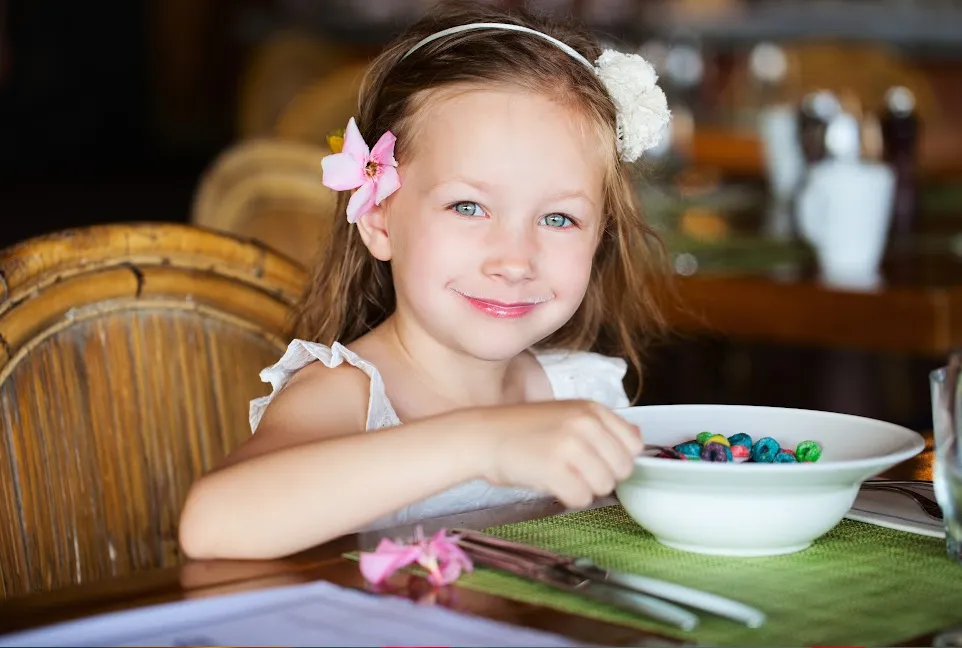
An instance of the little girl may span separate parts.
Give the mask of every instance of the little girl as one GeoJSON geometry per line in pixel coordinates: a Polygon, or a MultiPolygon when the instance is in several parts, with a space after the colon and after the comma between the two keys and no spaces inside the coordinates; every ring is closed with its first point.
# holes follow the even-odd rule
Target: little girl
{"type": "Polygon", "coordinates": [[[575,508],[611,492],[643,447],[640,431],[610,410],[630,404],[622,384],[627,362],[589,352],[602,344],[630,360],[639,373],[642,344],[663,326],[654,302],[664,273],[660,246],[638,211],[628,165],[657,143],[669,117],[652,67],[638,56],[600,50],[587,31],[473,3],[438,6],[374,60],[359,99],[359,114],[346,127],[342,151],[322,160],[324,184],[343,193],[330,242],[299,315],[297,338],[277,364],[262,372],[274,392],[250,405],[251,439],[191,488],[181,519],[180,540],[186,553],[194,558],[268,558],[286,555],[349,532],[550,495],[575,508]]]}

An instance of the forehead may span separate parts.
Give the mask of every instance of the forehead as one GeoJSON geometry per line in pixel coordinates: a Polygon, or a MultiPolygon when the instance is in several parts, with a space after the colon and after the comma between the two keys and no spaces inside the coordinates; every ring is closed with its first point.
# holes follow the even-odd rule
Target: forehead
{"type": "Polygon", "coordinates": [[[431,92],[421,99],[411,131],[410,155],[411,171],[436,177],[459,176],[480,179],[494,185],[528,184],[533,186],[550,185],[552,189],[575,188],[601,193],[608,147],[599,134],[600,129],[578,109],[535,92],[511,87],[456,86],[431,92]]]}

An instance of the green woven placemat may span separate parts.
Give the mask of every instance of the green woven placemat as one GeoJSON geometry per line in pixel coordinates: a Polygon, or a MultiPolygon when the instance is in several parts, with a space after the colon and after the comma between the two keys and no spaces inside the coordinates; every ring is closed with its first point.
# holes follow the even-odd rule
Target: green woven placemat
{"type": "Polygon", "coordinates": [[[722,558],[682,552],[661,545],[629,518],[619,505],[492,528],[488,533],[567,554],[588,557],[605,567],[652,576],[735,598],[763,609],[770,617],[764,628],[752,629],[705,614],[699,627],[688,634],[564,592],[502,572],[481,568],[457,581],[460,586],[604,620],[629,625],[709,645],[768,645],[791,646],[834,645],[891,645],[962,622],[962,567],[946,558],[942,540],[845,520],[806,551],[790,555],[764,558],[722,558]]]}

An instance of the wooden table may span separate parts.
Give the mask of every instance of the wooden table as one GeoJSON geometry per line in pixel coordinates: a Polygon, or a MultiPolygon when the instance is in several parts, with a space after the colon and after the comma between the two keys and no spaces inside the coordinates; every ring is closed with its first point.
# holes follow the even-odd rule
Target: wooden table
{"type": "Polygon", "coordinates": [[[737,339],[768,342],[798,346],[811,346],[893,352],[929,357],[946,357],[951,349],[962,346],[962,285],[897,285],[869,293],[845,291],[822,286],[811,280],[786,281],[756,276],[714,275],[707,274],[678,278],[680,307],[669,312],[669,322],[679,332],[716,335],[737,339]]]}
{"type": "MultiPolygon", "coordinates": [[[[962,224],[951,199],[945,198],[928,205],[921,199],[911,238],[892,238],[881,265],[883,286],[876,290],[860,292],[822,285],[818,280],[816,262],[807,246],[786,242],[785,263],[794,267],[767,275],[755,270],[740,269],[734,258],[712,271],[712,255],[727,254],[723,241],[714,252],[710,246],[705,250],[706,267],[691,276],[677,278],[682,307],[669,312],[670,323],[681,332],[723,336],[735,340],[894,353],[924,357],[945,357],[949,350],[962,345],[962,260],[950,243],[962,224]],[[797,245],[796,255],[787,253],[797,245]]],[[[706,130],[697,136],[694,166],[727,168],[742,163],[747,170],[763,171],[756,138],[706,130]]],[[[937,156],[932,146],[919,163],[929,170],[962,176],[962,159],[957,146],[937,156]]],[[[745,237],[754,236],[765,215],[759,212],[742,216],[745,237]]],[[[931,135],[939,146],[949,134],[931,135]]],[[[759,250],[765,250],[767,243],[759,239],[759,250]]],[[[951,137],[962,145],[962,135],[951,137]]],[[[699,257],[697,244],[691,253],[699,257]]]]}
{"type": "MultiPolygon", "coordinates": [[[[17,598],[0,603],[0,634],[102,613],[194,598],[236,593],[262,588],[305,583],[320,580],[355,589],[367,589],[356,562],[344,557],[345,552],[373,549],[380,537],[402,537],[413,534],[413,525],[376,532],[346,536],[285,559],[268,561],[194,561],[182,566],[17,598]]],[[[578,642],[616,646],[641,646],[654,639],[661,645],[682,645],[678,641],[632,628],[616,625],[539,606],[514,601],[460,587],[454,610],[515,625],[564,635],[578,642]]],[[[428,534],[440,528],[486,528],[490,526],[539,518],[564,512],[564,508],[555,501],[538,501],[430,520],[421,524],[428,534]]],[[[403,588],[405,576],[398,573],[390,583],[403,588]]],[[[616,503],[612,497],[595,503],[600,506],[616,503]]]]}
{"type": "Polygon", "coordinates": [[[934,438],[933,431],[928,430],[921,433],[925,440],[925,448],[919,455],[896,466],[881,475],[889,479],[908,480],[912,479],[932,481],[934,469],[934,438]]]}
{"type": "MultiPolygon", "coordinates": [[[[372,549],[381,537],[399,537],[413,533],[413,526],[346,536],[286,559],[267,561],[195,561],[176,568],[151,571],[136,575],[8,600],[0,603],[0,634],[103,613],[193,598],[236,593],[257,589],[322,580],[346,587],[362,589],[366,587],[355,562],[344,557],[345,552],[372,549]]],[[[579,642],[617,646],[656,643],[660,645],[683,645],[678,641],[651,633],[461,588],[453,608],[466,613],[516,625],[561,634],[579,642]]],[[[495,525],[539,518],[564,512],[562,505],[552,501],[540,501],[433,519],[422,523],[428,534],[439,528],[466,528],[481,529],[495,525]]],[[[931,433],[925,433],[928,443],[923,453],[886,474],[894,478],[931,479],[932,460],[931,433]]],[[[924,636],[902,645],[931,645],[931,636],[924,636]]],[[[605,498],[594,506],[615,504],[614,498],[605,498]]],[[[402,575],[396,575],[393,583],[400,587],[402,575]]]]}

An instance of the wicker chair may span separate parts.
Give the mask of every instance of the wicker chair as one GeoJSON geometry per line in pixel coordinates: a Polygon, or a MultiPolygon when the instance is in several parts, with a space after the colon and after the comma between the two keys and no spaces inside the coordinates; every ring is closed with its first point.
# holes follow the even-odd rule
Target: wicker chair
{"type": "Polygon", "coordinates": [[[333,72],[347,63],[353,55],[349,49],[317,39],[315,35],[293,30],[281,30],[271,35],[254,49],[242,72],[239,90],[237,124],[239,134],[242,139],[272,136],[278,119],[290,102],[303,88],[333,72]]]}
{"type": "Polygon", "coordinates": [[[291,100],[279,115],[274,130],[276,136],[283,139],[314,143],[320,145],[326,145],[326,136],[333,130],[345,127],[350,117],[357,114],[358,95],[368,64],[367,60],[347,64],[325,76],[305,85],[291,100]]]}
{"type": "Polygon", "coordinates": [[[321,184],[320,160],[329,153],[328,148],[306,143],[268,139],[259,139],[238,143],[220,155],[202,177],[194,199],[191,220],[196,225],[256,239],[305,265],[313,263],[329,235],[337,198],[336,193],[321,184]]]}
{"type": "Polygon", "coordinates": [[[257,244],[183,225],[138,224],[104,226],[67,231],[30,240],[0,253],[0,596],[9,597],[178,563],[177,521],[188,486],[249,435],[247,404],[267,389],[258,381],[258,371],[276,360],[285,348],[285,329],[290,309],[307,281],[303,268],[257,244]]]}

